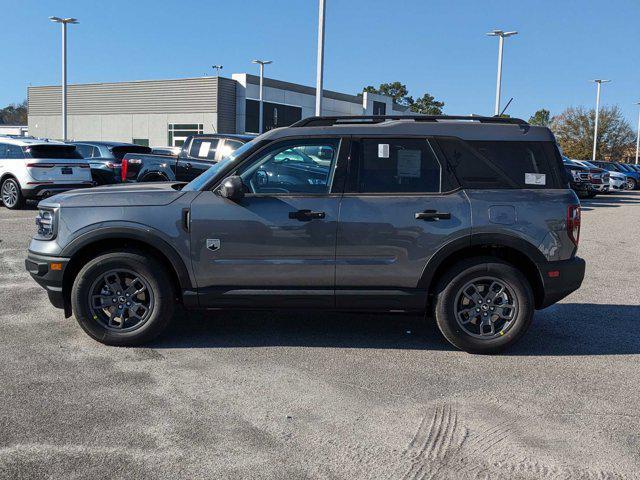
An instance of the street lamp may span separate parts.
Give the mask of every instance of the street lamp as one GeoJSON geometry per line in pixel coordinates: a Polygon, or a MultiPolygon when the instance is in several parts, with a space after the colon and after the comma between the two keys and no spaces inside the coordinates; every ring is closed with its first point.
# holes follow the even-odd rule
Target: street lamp
{"type": "MultiPolygon", "coordinates": [[[[636,145],[636,149],[635,164],[638,165],[640,146],[640,112],[639,110],[638,121],[638,129],[636,145]]],[[[640,102],[637,102],[636,105],[640,106],[640,102]]]]}
{"type": "Polygon", "coordinates": [[[259,134],[263,133],[263,88],[264,70],[264,66],[272,63],[272,61],[258,60],[253,60],[251,63],[258,64],[260,69],[259,92],[259,134]]]}
{"type": "Polygon", "coordinates": [[[219,73],[222,68],[223,70],[223,65],[212,65],[212,69],[216,70],[216,76],[219,76],[219,73]]]}
{"type": "Polygon", "coordinates": [[[594,136],[593,146],[592,161],[596,160],[597,139],[598,131],[599,109],[601,87],[602,83],[607,83],[611,81],[611,80],[596,79],[592,81],[597,84],[596,106],[595,113],[594,136]]]}
{"type": "Polygon", "coordinates": [[[316,117],[321,115],[322,107],[323,85],[324,52],[325,22],[325,0],[319,0],[318,36],[317,67],[316,94],[315,113],[316,117]]]}
{"type": "Polygon", "coordinates": [[[74,18],[62,18],[53,16],[48,18],[53,22],[62,24],[62,140],[67,141],[67,65],[66,46],[67,24],[76,24],[79,22],[74,18]]]}
{"type": "Polygon", "coordinates": [[[500,114],[500,100],[501,90],[502,68],[503,49],[504,43],[504,38],[512,36],[517,34],[517,31],[513,31],[505,32],[501,30],[494,30],[485,34],[491,36],[497,36],[499,40],[498,65],[496,90],[495,105],[494,115],[497,116],[500,114]]]}

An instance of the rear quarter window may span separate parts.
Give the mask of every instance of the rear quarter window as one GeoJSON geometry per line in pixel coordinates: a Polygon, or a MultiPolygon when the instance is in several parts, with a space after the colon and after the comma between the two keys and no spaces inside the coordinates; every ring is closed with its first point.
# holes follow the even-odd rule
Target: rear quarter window
{"type": "Polygon", "coordinates": [[[464,188],[491,188],[496,189],[509,188],[532,189],[566,188],[559,153],[556,146],[551,142],[497,141],[465,141],[455,138],[439,138],[438,141],[454,173],[464,188]]]}

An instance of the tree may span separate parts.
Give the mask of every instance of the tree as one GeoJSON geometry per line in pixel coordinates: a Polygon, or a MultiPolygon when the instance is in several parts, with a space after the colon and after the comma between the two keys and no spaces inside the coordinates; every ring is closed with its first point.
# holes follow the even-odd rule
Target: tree
{"type": "Polygon", "coordinates": [[[396,82],[380,84],[379,89],[369,85],[363,89],[363,92],[378,94],[392,97],[393,101],[400,105],[409,107],[412,112],[430,115],[441,115],[443,112],[444,102],[437,101],[432,95],[426,93],[421,97],[416,100],[410,95],[406,86],[400,82],[396,82]]]}
{"type": "MultiPolygon", "coordinates": [[[[571,107],[552,119],[551,127],[565,155],[571,158],[582,159],[590,159],[592,155],[594,126],[595,120],[595,110],[582,107],[571,107]]],[[[606,158],[619,159],[634,142],[634,133],[632,127],[622,114],[618,106],[604,106],[600,111],[598,129],[598,137],[596,159],[606,158]]]]}
{"type": "Polygon", "coordinates": [[[551,123],[550,111],[546,109],[540,109],[535,112],[533,116],[530,117],[528,123],[532,125],[543,126],[548,127],[551,123]]]}
{"type": "Polygon", "coordinates": [[[424,95],[416,100],[411,102],[410,107],[411,111],[416,113],[428,115],[442,115],[443,113],[444,102],[438,101],[431,95],[426,92],[424,95]]]}
{"type": "Polygon", "coordinates": [[[22,103],[18,104],[11,104],[4,108],[0,110],[0,124],[19,125],[27,125],[27,102],[25,99],[22,103]]]}

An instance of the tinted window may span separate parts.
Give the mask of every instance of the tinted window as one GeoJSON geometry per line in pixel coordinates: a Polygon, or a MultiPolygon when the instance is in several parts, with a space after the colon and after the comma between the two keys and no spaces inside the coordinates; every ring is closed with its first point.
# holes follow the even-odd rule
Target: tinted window
{"type": "Polygon", "coordinates": [[[93,157],[94,147],[90,145],[83,144],[81,145],[76,145],[76,149],[80,155],[84,158],[89,158],[93,157]]]}
{"type": "Polygon", "coordinates": [[[358,179],[356,188],[359,193],[390,193],[437,192],[441,191],[441,185],[442,173],[440,164],[426,139],[363,139],[361,143],[361,152],[359,166],[357,174],[358,179]]]}
{"type": "MultiPolygon", "coordinates": [[[[301,107],[280,104],[268,102],[263,102],[263,131],[267,131],[279,127],[291,125],[301,119],[302,115],[302,111],[301,107]]],[[[248,132],[258,133],[259,119],[259,101],[250,99],[246,99],[245,131],[248,132]]]]}
{"type": "Polygon", "coordinates": [[[331,174],[337,158],[339,141],[330,139],[304,140],[277,145],[261,155],[240,173],[250,193],[265,194],[325,194],[330,191],[331,183],[331,174]],[[308,148],[323,150],[328,158],[320,160],[305,153],[308,148]]]}
{"type": "Polygon", "coordinates": [[[197,138],[192,140],[189,156],[199,158],[210,160],[214,160],[219,140],[220,139],[202,138],[197,138]]]}
{"type": "Polygon", "coordinates": [[[27,147],[26,152],[30,158],[45,159],[51,158],[52,159],[79,159],[83,157],[77,152],[75,145],[34,145],[36,146],[27,147]]]}
{"type": "Polygon", "coordinates": [[[121,161],[127,153],[147,154],[151,153],[151,148],[143,146],[135,145],[123,145],[121,146],[113,146],[110,150],[114,158],[121,161]]]}
{"type": "Polygon", "coordinates": [[[24,154],[22,148],[19,146],[10,144],[6,144],[6,149],[4,153],[4,158],[11,159],[20,159],[24,158],[24,154]]]}

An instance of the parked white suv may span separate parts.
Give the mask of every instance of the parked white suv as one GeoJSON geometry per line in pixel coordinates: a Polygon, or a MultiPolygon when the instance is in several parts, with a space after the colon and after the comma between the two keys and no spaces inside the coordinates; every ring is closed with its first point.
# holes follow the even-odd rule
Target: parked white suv
{"type": "Polygon", "coordinates": [[[77,152],[75,146],[62,143],[28,138],[16,138],[0,136],[0,199],[5,206],[10,209],[17,209],[22,207],[27,199],[41,199],[65,191],[77,188],[84,188],[93,186],[90,166],[77,152]]]}

